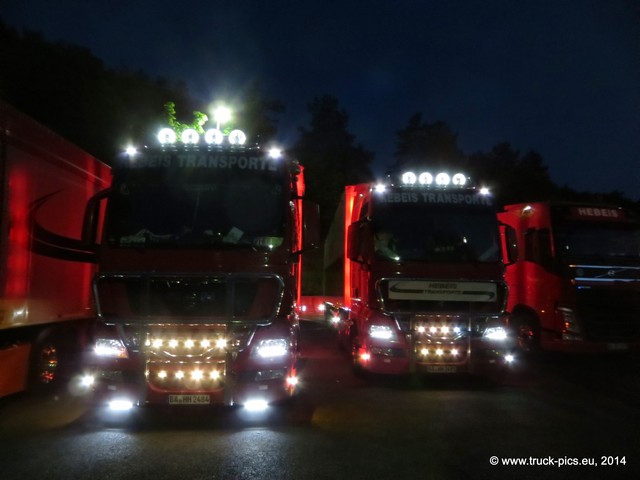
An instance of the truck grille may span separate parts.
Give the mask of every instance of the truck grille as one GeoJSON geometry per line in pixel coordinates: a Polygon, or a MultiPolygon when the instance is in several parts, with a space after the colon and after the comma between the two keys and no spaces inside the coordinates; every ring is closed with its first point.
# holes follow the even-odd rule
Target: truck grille
{"type": "Polygon", "coordinates": [[[629,341],[640,340],[640,290],[630,288],[620,289],[600,288],[577,288],[577,308],[586,339],[597,341],[629,341]]]}
{"type": "Polygon", "coordinates": [[[147,382],[152,388],[162,391],[208,391],[223,388],[228,374],[227,359],[246,347],[255,329],[249,326],[230,326],[222,325],[153,325],[145,332],[142,350],[145,360],[145,373],[147,382]]]}
{"type": "Polygon", "coordinates": [[[394,315],[401,330],[407,333],[412,332],[414,340],[414,352],[418,363],[433,364],[440,364],[465,363],[468,358],[468,349],[471,331],[469,318],[459,315],[394,315]]]}

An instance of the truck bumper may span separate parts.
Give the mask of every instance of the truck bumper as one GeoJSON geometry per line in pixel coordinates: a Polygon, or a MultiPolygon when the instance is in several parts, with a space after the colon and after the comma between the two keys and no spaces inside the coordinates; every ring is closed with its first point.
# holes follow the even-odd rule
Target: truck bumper
{"type": "Polygon", "coordinates": [[[88,391],[87,400],[94,408],[109,407],[113,409],[143,406],[221,406],[244,405],[258,403],[265,405],[281,402],[291,397],[295,392],[297,381],[296,372],[294,367],[263,370],[254,370],[228,375],[214,383],[210,381],[198,385],[193,381],[187,382],[187,388],[161,388],[134,369],[107,369],[103,368],[87,369],[84,382],[88,391]]]}
{"type": "Polygon", "coordinates": [[[515,346],[510,342],[493,342],[480,339],[470,341],[448,346],[444,348],[434,348],[424,351],[411,349],[407,346],[394,348],[390,348],[377,345],[366,345],[353,352],[354,363],[359,367],[371,373],[378,374],[401,375],[412,373],[433,374],[479,373],[493,369],[507,367],[513,362],[515,346]]]}

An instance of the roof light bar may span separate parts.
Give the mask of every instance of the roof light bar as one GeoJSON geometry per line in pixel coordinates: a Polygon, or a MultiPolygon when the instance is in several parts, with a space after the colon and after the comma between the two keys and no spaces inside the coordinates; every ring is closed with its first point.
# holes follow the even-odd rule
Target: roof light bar
{"type": "Polygon", "coordinates": [[[411,171],[401,174],[401,183],[408,186],[414,185],[418,184],[422,186],[430,186],[435,185],[441,187],[446,187],[451,185],[456,186],[463,186],[467,184],[469,180],[467,176],[461,173],[458,173],[451,175],[445,172],[440,172],[435,175],[429,172],[422,172],[418,174],[411,171]]]}
{"type": "MultiPolygon", "coordinates": [[[[170,128],[162,128],[156,137],[161,145],[171,145],[178,142],[178,137],[175,131],[170,128]]],[[[207,130],[204,136],[204,141],[210,145],[220,145],[224,143],[225,136],[220,130],[215,128],[207,130]]],[[[186,145],[194,145],[200,143],[200,136],[196,130],[192,129],[185,129],[180,136],[179,141],[186,145]]],[[[232,130],[227,138],[229,144],[238,146],[245,145],[247,137],[245,133],[240,130],[232,130]]]]}
{"type": "Polygon", "coordinates": [[[220,130],[216,129],[209,129],[205,134],[205,142],[208,144],[212,144],[219,145],[223,143],[224,139],[224,135],[220,130]]]}

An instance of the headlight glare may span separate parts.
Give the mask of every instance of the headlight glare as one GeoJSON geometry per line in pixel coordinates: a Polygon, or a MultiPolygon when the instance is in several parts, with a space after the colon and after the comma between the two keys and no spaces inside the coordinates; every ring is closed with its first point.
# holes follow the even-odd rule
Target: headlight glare
{"type": "Polygon", "coordinates": [[[488,327],[484,333],[484,337],[491,340],[507,340],[507,332],[505,328],[501,327],[488,327]]]}
{"type": "Polygon", "coordinates": [[[384,340],[395,340],[395,333],[391,327],[387,325],[374,325],[369,326],[369,334],[372,338],[384,340]]]}
{"type": "Polygon", "coordinates": [[[107,338],[97,338],[94,347],[94,351],[96,355],[103,357],[128,358],[127,352],[121,340],[117,339],[107,338]]]}
{"type": "Polygon", "coordinates": [[[286,356],[288,352],[288,343],[286,339],[282,338],[278,338],[276,339],[264,339],[260,341],[257,345],[254,350],[255,355],[261,358],[274,358],[286,356]]]}

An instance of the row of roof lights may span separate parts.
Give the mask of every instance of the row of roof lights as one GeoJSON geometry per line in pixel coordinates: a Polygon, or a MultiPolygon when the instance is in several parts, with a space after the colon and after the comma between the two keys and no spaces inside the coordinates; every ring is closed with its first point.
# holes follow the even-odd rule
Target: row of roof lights
{"type": "Polygon", "coordinates": [[[445,172],[441,172],[434,175],[429,172],[425,172],[417,173],[411,171],[402,173],[401,180],[404,185],[413,185],[417,184],[427,186],[431,185],[444,186],[454,185],[455,186],[463,186],[467,183],[468,179],[464,174],[458,173],[451,175],[445,172]]]}
{"type": "MultiPolygon", "coordinates": [[[[163,128],[158,133],[157,138],[161,145],[171,145],[178,142],[178,137],[175,131],[170,128],[163,128]]],[[[208,129],[204,135],[204,142],[210,145],[220,145],[224,143],[225,139],[225,135],[218,129],[208,129]]],[[[200,141],[200,134],[194,129],[185,129],[181,134],[179,141],[182,143],[188,145],[198,144],[200,141]]],[[[231,131],[227,138],[228,143],[232,145],[244,145],[246,141],[246,134],[241,130],[236,129],[231,131]]]]}

